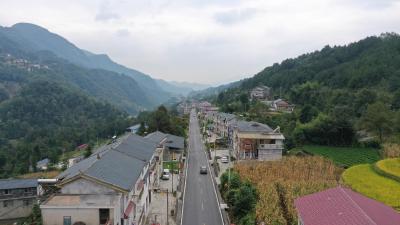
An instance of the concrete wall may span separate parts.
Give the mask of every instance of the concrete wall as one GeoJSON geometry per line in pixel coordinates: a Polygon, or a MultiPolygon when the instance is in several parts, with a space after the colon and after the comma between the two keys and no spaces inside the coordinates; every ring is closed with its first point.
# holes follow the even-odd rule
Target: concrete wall
{"type": "Polygon", "coordinates": [[[107,187],[82,178],[81,178],[65,185],[61,188],[61,193],[66,194],[113,194],[117,193],[116,191],[112,189],[107,187]]]}
{"type": "Polygon", "coordinates": [[[0,201],[0,220],[4,220],[17,218],[21,218],[29,216],[32,211],[33,204],[36,200],[36,198],[32,198],[31,200],[30,198],[30,204],[27,206],[24,205],[24,203],[23,199],[16,199],[12,200],[12,206],[4,207],[3,200],[0,201]]]}
{"type": "MultiPolygon", "coordinates": [[[[87,225],[99,225],[99,210],[97,209],[66,209],[54,208],[50,209],[44,208],[46,209],[42,209],[42,211],[43,225],[63,225],[63,220],[64,216],[71,216],[71,224],[74,224],[76,222],[82,221],[83,222],[87,225]]],[[[111,211],[110,209],[110,215],[111,213],[112,209],[111,211]]]]}
{"type": "Polygon", "coordinates": [[[258,155],[258,160],[263,161],[267,161],[280,160],[282,157],[282,150],[278,150],[274,149],[276,150],[259,150],[258,155]]]}

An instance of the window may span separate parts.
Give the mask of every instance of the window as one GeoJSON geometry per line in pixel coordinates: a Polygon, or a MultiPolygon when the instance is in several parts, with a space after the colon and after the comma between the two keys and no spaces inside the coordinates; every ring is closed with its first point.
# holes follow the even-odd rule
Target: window
{"type": "Polygon", "coordinates": [[[23,200],[23,205],[26,206],[30,206],[32,204],[32,200],[30,199],[27,199],[23,200]]]}
{"type": "Polygon", "coordinates": [[[4,192],[5,195],[11,194],[11,191],[9,189],[5,189],[4,192]]]}
{"type": "Polygon", "coordinates": [[[7,201],[3,201],[3,207],[6,207],[4,208],[8,207],[12,207],[13,205],[13,201],[11,200],[5,200],[7,201]]]}
{"type": "Polygon", "coordinates": [[[64,216],[63,219],[63,225],[71,225],[71,216],[64,216]]]}

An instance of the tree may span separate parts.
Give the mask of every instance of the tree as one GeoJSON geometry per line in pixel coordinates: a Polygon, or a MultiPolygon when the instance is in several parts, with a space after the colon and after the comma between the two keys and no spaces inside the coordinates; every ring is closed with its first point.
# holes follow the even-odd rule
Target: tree
{"type": "Polygon", "coordinates": [[[88,145],[86,149],[84,154],[84,158],[87,158],[92,155],[92,145],[88,145]]]}
{"type": "Polygon", "coordinates": [[[393,130],[393,112],[389,108],[389,107],[381,102],[377,102],[368,106],[366,112],[363,114],[358,123],[359,127],[368,131],[374,133],[379,136],[379,140],[382,144],[384,135],[390,134],[393,130]]]}
{"type": "Polygon", "coordinates": [[[301,123],[305,123],[309,122],[318,115],[318,110],[314,107],[308,104],[303,107],[302,108],[300,112],[299,119],[301,123]]]}

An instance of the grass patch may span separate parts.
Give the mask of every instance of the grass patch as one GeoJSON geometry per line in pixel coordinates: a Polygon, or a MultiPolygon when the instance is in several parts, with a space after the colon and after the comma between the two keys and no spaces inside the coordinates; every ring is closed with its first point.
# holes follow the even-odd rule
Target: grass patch
{"type": "Polygon", "coordinates": [[[400,158],[390,158],[392,159],[387,159],[379,161],[375,164],[375,168],[379,171],[376,172],[383,173],[383,175],[387,176],[400,182],[400,158]]]}
{"type": "Polygon", "coordinates": [[[53,171],[49,171],[39,172],[24,174],[17,177],[20,178],[28,179],[40,178],[45,178],[49,179],[54,178],[62,171],[54,170],[53,171]]]}
{"type": "Polygon", "coordinates": [[[169,169],[171,171],[177,172],[179,169],[179,161],[166,161],[164,162],[163,163],[163,168],[165,169],[169,169]]]}
{"type": "Polygon", "coordinates": [[[380,158],[378,150],[371,148],[344,147],[319,146],[309,145],[303,147],[303,150],[309,153],[316,155],[320,155],[327,158],[331,159],[335,164],[344,167],[350,167],[359,164],[364,164],[368,163],[369,164],[377,162],[380,158]]]}
{"type": "Polygon", "coordinates": [[[400,183],[394,180],[380,175],[373,170],[373,165],[367,164],[354,166],[348,169],[343,173],[342,177],[344,181],[347,185],[351,186],[352,189],[369,197],[384,203],[396,209],[396,210],[400,210],[400,183]]]}

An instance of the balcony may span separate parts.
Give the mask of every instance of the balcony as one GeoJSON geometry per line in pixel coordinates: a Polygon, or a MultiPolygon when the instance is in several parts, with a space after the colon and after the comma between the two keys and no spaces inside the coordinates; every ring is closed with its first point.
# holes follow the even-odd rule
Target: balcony
{"type": "Polygon", "coordinates": [[[284,149],[284,146],[281,144],[259,144],[258,147],[259,150],[280,150],[284,149]]]}

